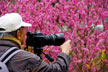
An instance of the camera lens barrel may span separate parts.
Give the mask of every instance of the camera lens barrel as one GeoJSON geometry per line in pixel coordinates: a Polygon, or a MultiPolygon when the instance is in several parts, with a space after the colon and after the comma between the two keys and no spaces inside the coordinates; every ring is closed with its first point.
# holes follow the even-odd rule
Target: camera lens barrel
{"type": "Polygon", "coordinates": [[[56,34],[45,36],[46,44],[47,45],[53,45],[58,46],[64,43],[65,39],[63,36],[65,34],[62,33],[60,34],[56,34]]]}
{"type": "Polygon", "coordinates": [[[64,43],[65,39],[63,36],[65,35],[63,33],[59,34],[47,35],[46,36],[41,33],[37,33],[31,34],[29,31],[27,34],[26,44],[28,44],[28,46],[38,47],[42,47],[46,45],[52,45],[59,46],[64,43]]]}

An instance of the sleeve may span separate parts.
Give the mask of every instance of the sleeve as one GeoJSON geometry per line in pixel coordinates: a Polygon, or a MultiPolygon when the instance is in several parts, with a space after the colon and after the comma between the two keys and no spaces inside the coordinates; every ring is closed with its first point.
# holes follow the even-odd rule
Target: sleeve
{"type": "Polygon", "coordinates": [[[42,61],[39,67],[36,72],[67,72],[68,70],[69,65],[70,61],[70,57],[66,54],[62,52],[62,53],[59,54],[55,62],[54,63],[50,63],[49,61],[49,63],[42,61]]]}

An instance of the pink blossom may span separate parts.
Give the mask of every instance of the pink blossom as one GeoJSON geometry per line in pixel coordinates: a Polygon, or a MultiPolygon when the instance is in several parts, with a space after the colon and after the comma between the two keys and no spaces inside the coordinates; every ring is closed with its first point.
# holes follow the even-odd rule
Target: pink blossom
{"type": "Polygon", "coordinates": [[[108,17],[108,11],[104,11],[102,14],[103,17],[108,17]]]}
{"type": "MultiPolygon", "coordinates": [[[[71,64],[69,68],[69,72],[80,72],[77,70],[80,70],[82,72],[92,71],[96,72],[98,70],[97,65],[95,68],[91,63],[93,59],[96,60],[98,60],[96,59],[102,56],[98,54],[100,49],[105,49],[107,53],[108,51],[108,47],[107,49],[108,41],[108,24],[104,22],[104,19],[108,17],[108,0],[40,0],[40,3],[39,0],[15,0],[15,3],[14,0],[0,0],[0,16],[4,15],[4,14],[12,12],[16,12],[20,13],[24,21],[28,22],[32,24],[32,28],[28,28],[29,31],[32,32],[37,32],[39,31],[47,35],[58,33],[62,33],[62,31],[65,35],[64,36],[66,40],[70,39],[72,41],[71,44],[73,51],[72,50],[71,64]],[[95,30],[96,26],[102,24],[103,24],[103,31],[97,30],[95,30]],[[91,64],[89,69],[85,67],[85,64],[91,64]],[[55,5],[54,7],[52,4],[53,2],[55,5]],[[91,30],[91,28],[92,24],[93,26],[91,30]],[[78,64],[83,63],[80,65],[78,64]]],[[[47,51],[44,51],[49,54],[53,52],[52,56],[56,61],[57,56],[60,52],[59,47],[53,46],[46,46],[45,49],[51,49],[47,51]]],[[[46,62],[48,60],[43,56],[43,58],[46,62]]],[[[98,69],[103,70],[101,69],[106,67],[104,67],[98,69]]]]}

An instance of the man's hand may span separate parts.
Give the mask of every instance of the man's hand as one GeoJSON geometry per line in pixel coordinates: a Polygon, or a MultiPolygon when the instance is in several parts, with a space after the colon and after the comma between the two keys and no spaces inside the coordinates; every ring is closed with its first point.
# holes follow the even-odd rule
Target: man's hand
{"type": "Polygon", "coordinates": [[[62,51],[63,52],[69,55],[72,51],[71,45],[70,44],[71,40],[68,40],[60,46],[62,51]]]}

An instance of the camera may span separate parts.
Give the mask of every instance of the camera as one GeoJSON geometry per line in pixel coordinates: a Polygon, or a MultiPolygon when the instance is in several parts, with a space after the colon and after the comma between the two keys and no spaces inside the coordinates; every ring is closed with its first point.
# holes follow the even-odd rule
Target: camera
{"type": "Polygon", "coordinates": [[[42,52],[48,60],[52,62],[53,61],[55,60],[50,56],[49,55],[44,53],[43,50],[43,48],[42,47],[46,45],[50,45],[59,46],[65,42],[65,38],[62,36],[65,34],[61,33],[59,34],[45,35],[40,32],[33,33],[27,32],[26,45],[27,47],[26,46],[25,49],[27,48],[27,50],[28,50],[28,46],[32,46],[34,51],[34,54],[37,54],[41,59],[43,58],[40,56],[42,52]]]}
{"type": "Polygon", "coordinates": [[[58,34],[46,35],[45,35],[40,32],[33,33],[27,32],[26,44],[27,46],[31,46],[36,48],[39,47],[37,48],[42,47],[46,45],[50,45],[59,46],[64,43],[65,39],[63,36],[65,35],[62,33],[58,34]]]}

